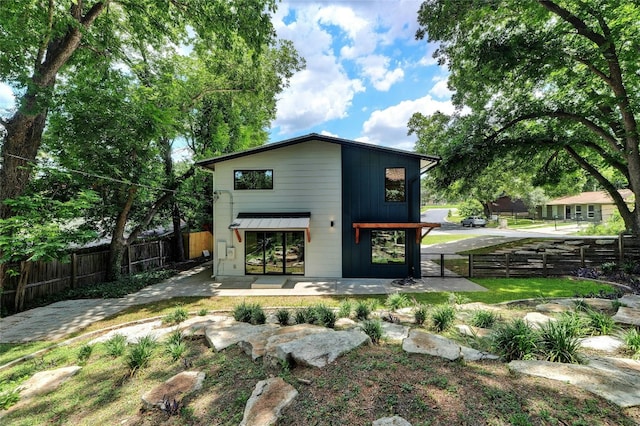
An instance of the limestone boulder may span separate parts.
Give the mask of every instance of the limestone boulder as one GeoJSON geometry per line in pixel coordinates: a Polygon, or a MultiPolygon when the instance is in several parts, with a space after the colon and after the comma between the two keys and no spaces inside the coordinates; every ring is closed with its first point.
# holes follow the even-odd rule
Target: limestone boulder
{"type": "Polygon", "coordinates": [[[165,401],[173,402],[174,401],[180,402],[185,394],[201,389],[205,378],[205,373],[196,371],[185,371],[175,375],[163,383],[157,386],[153,389],[145,393],[142,397],[142,403],[146,409],[161,408],[164,406],[165,401]]]}
{"type": "Polygon", "coordinates": [[[411,426],[411,424],[403,418],[397,415],[378,419],[372,422],[372,426],[411,426]]]}
{"type": "Polygon", "coordinates": [[[335,322],[334,329],[339,330],[345,330],[352,329],[357,327],[357,322],[349,318],[340,318],[335,322]]]}
{"type": "Polygon", "coordinates": [[[636,294],[626,294],[621,299],[620,297],[619,302],[628,307],[632,308],[636,308],[640,309],[640,295],[636,294]]]}
{"type": "Polygon", "coordinates": [[[573,309],[565,304],[555,303],[545,303],[543,304],[538,304],[535,308],[537,312],[546,313],[559,313],[568,312],[573,309]]]}
{"type": "Polygon", "coordinates": [[[466,361],[475,361],[494,360],[498,360],[500,357],[496,355],[486,352],[463,346],[460,347],[462,358],[466,361]]]}
{"type": "Polygon", "coordinates": [[[277,377],[258,382],[245,406],[244,415],[242,420],[239,426],[268,426],[276,424],[282,410],[288,406],[297,397],[298,392],[294,387],[287,383],[281,377],[277,377]]]}
{"type": "Polygon", "coordinates": [[[439,357],[453,361],[458,360],[462,355],[460,346],[451,340],[444,337],[415,329],[410,331],[409,336],[403,342],[402,347],[405,352],[413,353],[426,354],[439,357]]]}
{"type": "Polygon", "coordinates": [[[640,308],[620,306],[616,314],[611,318],[617,323],[628,325],[640,326],[640,308]]]}
{"type": "Polygon", "coordinates": [[[489,336],[494,332],[490,329],[475,327],[464,324],[458,324],[454,326],[458,333],[464,336],[484,338],[489,336]]]}
{"type": "Polygon", "coordinates": [[[24,382],[16,389],[19,393],[21,399],[26,399],[54,391],[61,385],[81,370],[81,366],[70,366],[52,370],[42,371],[35,374],[30,378],[24,382]]]}
{"type": "Polygon", "coordinates": [[[529,312],[524,316],[524,321],[528,323],[535,328],[539,328],[544,325],[551,321],[556,321],[556,319],[538,312],[529,312]]]}
{"type": "Polygon", "coordinates": [[[323,332],[317,333],[309,335],[284,343],[279,344],[274,347],[274,357],[287,362],[292,361],[300,365],[321,368],[334,361],[340,356],[370,342],[370,338],[364,333],[358,329],[337,331],[331,329],[327,329],[323,332]]]}
{"type": "Polygon", "coordinates": [[[216,351],[220,351],[225,349],[242,341],[246,341],[255,336],[262,334],[267,331],[278,327],[272,324],[254,325],[242,322],[237,322],[233,320],[214,324],[205,328],[205,337],[209,345],[216,351]]]}
{"type": "Polygon", "coordinates": [[[625,408],[640,405],[640,362],[628,359],[612,358],[602,357],[604,358],[591,358],[587,365],[566,364],[543,361],[511,361],[508,365],[510,370],[524,374],[556,380],[572,384],[600,396],[621,407],[625,408]]]}
{"type": "Polygon", "coordinates": [[[386,339],[393,342],[400,342],[404,339],[408,337],[410,327],[399,324],[384,322],[382,324],[383,334],[386,339]]]}
{"type": "Polygon", "coordinates": [[[609,353],[613,353],[617,352],[620,348],[624,346],[624,342],[620,339],[612,336],[603,335],[605,336],[593,336],[581,339],[580,338],[580,343],[583,348],[589,349],[596,350],[609,353]]]}
{"type": "Polygon", "coordinates": [[[281,360],[284,361],[289,362],[288,354],[279,352],[279,346],[299,339],[304,337],[327,332],[327,328],[309,324],[298,324],[296,325],[282,328],[273,333],[267,340],[264,350],[263,359],[265,365],[270,366],[276,366],[281,360]]]}

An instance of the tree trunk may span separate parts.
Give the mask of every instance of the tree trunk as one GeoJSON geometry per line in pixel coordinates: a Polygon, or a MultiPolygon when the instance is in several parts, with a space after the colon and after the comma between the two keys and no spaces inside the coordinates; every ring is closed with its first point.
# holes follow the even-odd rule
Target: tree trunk
{"type": "Polygon", "coordinates": [[[24,304],[24,300],[26,288],[32,267],[32,262],[26,261],[22,261],[20,264],[20,275],[16,291],[15,300],[14,306],[15,312],[19,312],[23,310],[24,304]]]}
{"type": "Polygon", "coordinates": [[[181,223],[180,212],[179,207],[177,201],[174,200],[173,205],[172,211],[173,233],[174,258],[177,262],[181,262],[185,261],[185,254],[183,240],[181,230],[181,223]]]}
{"type": "Polygon", "coordinates": [[[128,216],[136,196],[137,191],[137,187],[133,186],[128,189],[126,201],[118,215],[112,234],[111,240],[107,273],[107,281],[117,281],[121,276],[121,265],[125,248],[136,238],[125,239],[124,235],[128,216]]]}

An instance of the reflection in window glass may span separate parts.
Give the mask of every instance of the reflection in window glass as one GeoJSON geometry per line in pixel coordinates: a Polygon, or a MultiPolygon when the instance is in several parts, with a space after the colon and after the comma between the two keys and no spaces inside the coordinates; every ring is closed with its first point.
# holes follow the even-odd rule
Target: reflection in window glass
{"type": "Polygon", "coordinates": [[[236,170],[234,173],[234,190],[250,190],[273,189],[273,170],[236,170]]]}
{"type": "Polygon", "coordinates": [[[374,230],[371,234],[371,258],[373,264],[405,264],[406,260],[406,256],[405,231],[395,230],[374,230]]]}
{"type": "Polygon", "coordinates": [[[385,201],[390,202],[405,202],[405,168],[385,168],[385,201]]]}

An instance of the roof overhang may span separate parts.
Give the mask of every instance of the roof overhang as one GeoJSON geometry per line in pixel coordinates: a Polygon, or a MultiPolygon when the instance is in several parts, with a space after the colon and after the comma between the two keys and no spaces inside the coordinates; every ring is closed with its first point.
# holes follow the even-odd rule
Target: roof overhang
{"type": "Polygon", "coordinates": [[[360,239],[360,229],[388,229],[392,230],[407,229],[419,229],[420,231],[416,233],[416,243],[420,243],[423,238],[433,229],[442,226],[438,223],[415,222],[405,223],[388,223],[353,223],[353,227],[355,230],[355,243],[358,244],[360,239]],[[427,230],[423,235],[422,230],[423,228],[427,228],[427,230]]]}

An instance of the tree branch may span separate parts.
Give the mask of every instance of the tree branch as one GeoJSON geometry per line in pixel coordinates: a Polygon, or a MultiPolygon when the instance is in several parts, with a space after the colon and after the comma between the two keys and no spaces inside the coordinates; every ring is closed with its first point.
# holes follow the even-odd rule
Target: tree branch
{"type": "Polygon", "coordinates": [[[602,35],[597,33],[588,27],[586,23],[566,9],[549,0],[538,0],[541,6],[558,16],[570,24],[576,29],[578,33],[584,36],[599,47],[603,47],[607,42],[606,38],[602,35]]]}
{"type": "Polygon", "coordinates": [[[565,149],[574,160],[586,171],[596,179],[609,194],[611,196],[626,224],[633,223],[633,218],[632,213],[615,186],[584,158],[577,153],[571,146],[567,145],[565,149]]]}

